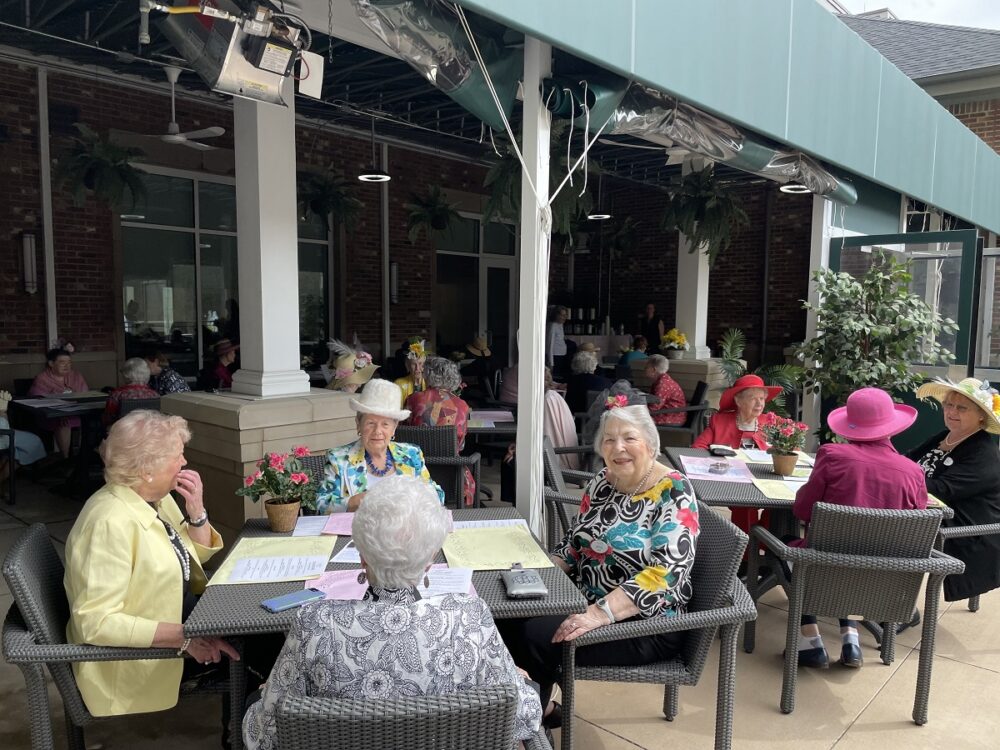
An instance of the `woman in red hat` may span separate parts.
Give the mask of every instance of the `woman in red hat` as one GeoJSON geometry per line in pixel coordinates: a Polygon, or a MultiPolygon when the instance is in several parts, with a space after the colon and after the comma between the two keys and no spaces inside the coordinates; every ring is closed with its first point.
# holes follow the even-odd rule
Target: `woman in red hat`
{"type": "MultiPolygon", "coordinates": [[[[712,445],[724,445],[735,449],[742,448],[768,449],[768,444],[758,425],[758,420],[767,402],[775,398],[783,389],[778,386],[766,386],[760,376],[749,374],[736,379],[734,385],[722,393],[718,412],[712,416],[707,427],[693,442],[692,448],[708,449],[712,445]]],[[[731,508],[732,522],[746,533],[758,520],[758,508],[731,508]]]]}

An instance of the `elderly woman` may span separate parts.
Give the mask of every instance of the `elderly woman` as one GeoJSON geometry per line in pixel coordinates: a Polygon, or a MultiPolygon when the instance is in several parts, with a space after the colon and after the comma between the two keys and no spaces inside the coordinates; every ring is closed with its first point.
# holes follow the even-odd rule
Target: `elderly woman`
{"type": "Polygon", "coordinates": [[[108,397],[102,419],[105,426],[109,426],[118,419],[122,401],[140,399],[154,399],[159,398],[159,393],[147,385],[151,374],[147,362],[140,357],[126,359],[119,371],[125,384],[114,389],[108,397]]]}
{"type": "MultiPolygon", "coordinates": [[[[185,469],[184,447],[191,435],[183,418],[140,409],[116,422],[101,447],[106,485],[87,500],[66,541],[64,583],[71,613],[66,635],[72,643],[141,648],[176,648],[178,657],[188,657],[203,664],[218,663],[224,654],[238,660],[238,652],[219,638],[185,638],[182,623],[208,581],[201,565],[223,547],[222,539],[209,522],[203,501],[202,481],[197,472],[185,469]],[[184,514],[171,495],[175,490],[184,500],[184,514]]],[[[185,659],[73,663],[73,667],[82,697],[92,715],[101,716],[158,711],[176,705],[185,659]]]]}
{"type": "MultiPolygon", "coordinates": [[[[769,447],[757,421],[767,401],[774,399],[783,390],[777,386],[766,386],[760,376],[749,374],[738,378],[732,387],[724,391],[720,399],[719,411],[710,418],[708,426],[692,443],[692,448],[707,449],[714,444],[724,445],[733,448],[748,448],[765,449],[769,447]]],[[[739,528],[748,534],[750,527],[758,522],[758,508],[731,508],[731,520],[739,528]]]]}
{"type": "Polygon", "coordinates": [[[326,388],[332,390],[355,393],[371,379],[380,366],[373,364],[371,355],[359,349],[355,349],[336,339],[331,339],[327,345],[331,353],[328,367],[331,371],[332,377],[326,388]]]}
{"type": "Polygon", "coordinates": [[[391,477],[373,489],[353,520],[352,534],[363,564],[358,580],[369,585],[361,601],[326,601],[304,607],[298,614],[259,701],[251,705],[244,719],[244,738],[247,750],[274,750],[277,746],[275,712],[285,696],[377,699],[453,693],[489,685],[515,684],[519,696],[515,716],[515,737],[522,740],[531,736],[539,726],[541,711],[538,695],[527,685],[501,639],[484,600],[457,593],[422,598],[417,588],[446,537],[449,517],[427,484],[411,477],[391,477]]]}
{"type": "MultiPolygon", "coordinates": [[[[897,453],[889,439],[910,427],[918,414],[913,407],[894,403],[888,393],[876,388],[863,388],[851,393],[844,406],[833,410],[828,417],[828,428],[848,442],[821,445],[817,453],[814,470],[805,484],[798,490],[793,508],[796,517],[807,523],[811,520],[813,507],[820,502],[856,507],[903,510],[925,508],[928,500],[921,469],[913,461],[897,453]]],[[[798,660],[800,666],[827,668],[829,659],[814,616],[802,615],[798,660]]],[[[840,663],[850,668],[859,668],[864,664],[855,623],[845,617],[840,619],[842,645],[840,663]]]]}
{"type": "Polygon", "coordinates": [[[392,442],[398,423],[410,417],[410,411],[398,407],[401,398],[399,387],[393,383],[377,379],[369,382],[363,390],[359,398],[350,398],[350,407],[357,413],[356,422],[359,440],[332,450],[328,454],[325,475],[318,488],[316,502],[318,514],[357,510],[369,490],[390,476],[397,474],[419,476],[436,490],[440,501],[444,503],[444,492],[431,478],[425,465],[422,452],[418,446],[392,442]]]}
{"type": "Polygon", "coordinates": [[[404,406],[407,398],[414,393],[424,391],[427,386],[424,377],[424,367],[427,359],[426,342],[418,337],[410,340],[407,350],[405,363],[408,375],[398,378],[394,381],[401,391],[400,407],[404,406]]]}
{"type": "Polygon", "coordinates": [[[566,393],[566,401],[573,412],[586,412],[590,404],[587,398],[588,392],[605,390],[611,386],[612,381],[601,375],[595,374],[598,364],[596,349],[588,348],[586,344],[576,352],[571,361],[571,375],[568,381],[566,393]]]}
{"type": "MultiPolygon", "coordinates": [[[[71,351],[61,348],[53,348],[46,353],[47,368],[36,376],[29,390],[29,396],[57,396],[63,394],[88,391],[88,386],[82,375],[72,369],[71,351]]],[[[57,447],[64,457],[68,457],[70,453],[72,429],[80,427],[80,419],[76,417],[48,420],[45,427],[54,433],[57,447]]]]}
{"type": "MultiPolygon", "coordinates": [[[[463,450],[470,408],[467,403],[457,394],[461,386],[461,378],[457,365],[453,362],[441,357],[429,357],[426,362],[424,373],[427,387],[425,391],[414,393],[407,398],[405,405],[411,413],[405,424],[421,426],[455,425],[459,451],[463,450]]],[[[465,467],[464,474],[463,501],[466,506],[474,504],[476,487],[471,471],[465,467]]]]}
{"type": "Polygon", "coordinates": [[[210,382],[215,388],[224,389],[231,388],[233,380],[230,367],[235,361],[240,345],[232,343],[230,339],[221,339],[214,345],[213,350],[217,361],[208,374],[210,382]]]}
{"type": "MultiPolygon", "coordinates": [[[[0,459],[0,482],[8,478],[10,472],[14,472],[18,466],[29,465],[44,460],[47,456],[45,448],[40,438],[33,433],[20,430],[14,430],[14,457],[5,456],[0,459]]],[[[0,390],[0,429],[10,429],[7,417],[8,405],[11,400],[10,392],[0,390]]],[[[6,450],[9,445],[9,437],[0,435],[0,450],[6,450]]]]}
{"type": "MultiPolygon", "coordinates": [[[[963,526],[1000,523],[1000,460],[991,435],[1000,434],[1000,394],[988,384],[973,378],[965,378],[957,383],[941,380],[923,384],[916,393],[921,399],[932,398],[941,403],[945,429],[908,454],[922,466],[927,490],[954,510],[954,518],[943,522],[944,526],[963,526]]],[[[948,576],[944,582],[945,601],[956,601],[975,596],[1000,587],[1000,536],[991,535],[946,540],[943,551],[966,563],[965,574],[948,576]]]]}
{"type": "MultiPolygon", "coordinates": [[[[601,417],[594,444],[607,466],[584,489],[578,517],[553,555],[553,561],[573,578],[590,603],[585,613],[500,622],[501,632],[516,661],[541,687],[542,702],[546,707],[546,726],[558,726],[561,713],[549,700],[562,658],[562,642],[572,640],[589,631],[617,621],[635,618],[669,617],[684,612],[692,593],[691,576],[699,527],[698,507],[692,488],[684,476],[658,463],[659,435],[645,404],[618,406],[628,400],[623,396],[609,400],[612,406],[601,417]]],[[[576,651],[577,665],[636,665],[673,658],[682,643],[682,634],[669,633],[582,647],[576,651]]]]}
{"type": "Polygon", "coordinates": [[[187,392],[191,389],[184,377],[171,367],[168,357],[158,349],[151,349],[143,356],[149,369],[150,375],[148,385],[160,395],[166,395],[172,393],[187,392]]]}
{"type": "Polygon", "coordinates": [[[662,410],[685,407],[687,403],[684,393],[679,384],[668,374],[669,366],[669,361],[665,356],[658,354],[648,356],[645,375],[653,381],[651,391],[657,400],[648,404],[649,409],[656,424],[676,426],[683,425],[687,418],[687,413],[663,414],[655,413],[662,410]]]}

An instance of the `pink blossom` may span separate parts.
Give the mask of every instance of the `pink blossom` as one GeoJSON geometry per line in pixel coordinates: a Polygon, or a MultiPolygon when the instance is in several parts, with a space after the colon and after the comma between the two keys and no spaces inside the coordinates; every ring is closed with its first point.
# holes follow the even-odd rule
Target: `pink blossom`
{"type": "Polygon", "coordinates": [[[252,474],[247,476],[244,481],[245,487],[249,488],[259,479],[261,478],[262,474],[260,471],[257,471],[252,474]]]}
{"type": "Polygon", "coordinates": [[[294,446],[292,450],[293,455],[297,458],[302,458],[306,457],[310,455],[310,451],[308,447],[299,445],[301,446],[294,446]]]}
{"type": "Polygon", "coordinates": [[[308,474],[299,472],[301,473],[293,473],[289,476],[293,484],[299,485],[308,483],[309,479],[308,474]]]}
{"type": "Polygon", "coordinates": [[[764,426],[768,426],[776,422],[776,415],[772,412],[766,412],[761,414],[758,418],[758,424],[764,426]]]}
{"type": "Polygon", "coordinates": [[[269,468],[279,471],[285,470],[285,463],[287,458],[287,454],[281,454],[275,453],[268,456],[269,468]]]}
{"type": "Polygon", "coordinates": [[[796,426],[800,431],[807,432],[809,429],[808,425],[804,423],[799,422],[796,426]]]}
{"type": "Polygon", "coordinates": [[[780,434],[786,437],[791,437],[795,431],[791,425],[780,428],[780,434]]]}

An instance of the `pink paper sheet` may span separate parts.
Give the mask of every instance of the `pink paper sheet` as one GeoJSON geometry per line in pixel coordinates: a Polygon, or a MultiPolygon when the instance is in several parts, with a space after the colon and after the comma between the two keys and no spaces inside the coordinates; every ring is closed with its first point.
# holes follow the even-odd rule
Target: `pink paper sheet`
{"type": "MultiPolygon", "coordinates": [[[[303,588],[312,588],[324,591],[326,600],[361,600],[368,587],[367,583],[359,584],[357,579],[361,569],[349,570],[328,571],[318,578],[306,581],[303,588]]],[[[478,596],[474,586],[470,584],[469,595],[473,597],[478,596]]],[[[431,568],[448,568],[447,564],[433,564],[431,568]]]]}
{"type": "MultiPolygon", "coordinates": [[[[350,536],[352,535],[353,512],[330,513],[326,524],[321,533],[325,535],[350,536]]],[[[449,510],[449,532],[452,528],[452,514],[449,510]]]]}

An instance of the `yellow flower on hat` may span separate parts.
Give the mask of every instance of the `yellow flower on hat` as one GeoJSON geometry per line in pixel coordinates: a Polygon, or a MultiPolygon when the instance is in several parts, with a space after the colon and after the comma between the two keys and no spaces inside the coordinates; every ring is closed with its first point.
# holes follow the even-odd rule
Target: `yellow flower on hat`
{"type": "Polygon", "coordinates": [[[1000,416],[1000,394],[994,393],[992,399],[992,410],[994,415],[1000,416]]]}

